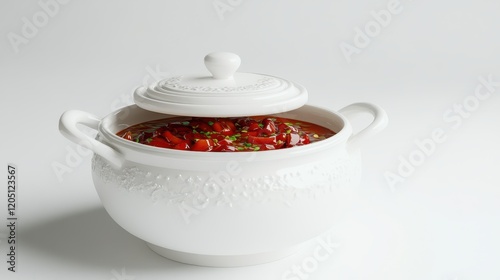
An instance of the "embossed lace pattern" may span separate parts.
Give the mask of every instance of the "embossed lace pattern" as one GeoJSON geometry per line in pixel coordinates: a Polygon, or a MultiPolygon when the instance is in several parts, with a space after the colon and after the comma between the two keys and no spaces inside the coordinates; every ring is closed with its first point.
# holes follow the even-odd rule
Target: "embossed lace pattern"
{"type": "Polygon", "coordinates": [[[268,88],[276,86],[279,83],[277,79],[270,77],[264,77],[257,80],[254,84],[242,86],[232,87],[221,87],[199,86],[193,86],[182,84],[182,76],[177,76],[161,81],[158,85],[159,88],[165,90],[173,89],[177,90],[195,92],[250,92],[268,88]]]}
{"type": "Polygon", "coordinates": [[[106,184],[102,187],[118,187],[130,192],[137,192],[145,194],[157,203],[161,201],[173,204],[188,203],[225,205],[231,207],[236,204],[261,203],[277,201],[290,205],[298,199],[307,198],[313,199],[332,192],[337,188],[347,187],[359,176],[360,168],[358,163],[350,159],[339,159],[324,163],[311,165],[299,171],[295,168],[279,170],[276,174],[254,177],[234,176],[223,176],[222,180],[213,174],[198,175],[193,172],[168,169],[153,168],[148,170],[146,167],[140,166],[125,167],[119,170],[113,169],[106,160],[95,154],[92,161],[93,174],[106,184]],[[160,170],[155,172],[150,170],[160,170]]]}

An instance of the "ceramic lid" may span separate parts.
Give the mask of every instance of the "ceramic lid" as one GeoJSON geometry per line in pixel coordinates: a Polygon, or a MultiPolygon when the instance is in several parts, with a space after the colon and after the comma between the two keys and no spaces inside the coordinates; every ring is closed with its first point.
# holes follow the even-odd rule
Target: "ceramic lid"
{"type": "Polygon", "coordinates": [[[205,56],[205,66],[212,75],[206,76],[187,75],[167,78],[154,83],[147,87],[138,88],[134,94],[135,103],[140,107],[147,110],[167,114],[200,117],[232,117],[273,114],[293,110],[303,106],[307,101],[307,90],[299,84],[277,77],[261,74],[236,72],[240,65],[241,61],[240,57],[236,54],[224,52],[215,52],[205,56]]]}

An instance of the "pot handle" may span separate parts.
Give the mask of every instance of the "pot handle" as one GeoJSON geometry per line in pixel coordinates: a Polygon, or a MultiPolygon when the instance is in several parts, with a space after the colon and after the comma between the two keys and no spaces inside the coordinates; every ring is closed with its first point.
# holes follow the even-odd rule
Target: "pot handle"
{"type": "Polygon", "coordinates": [[[73,142],[89,149],[109,161],[114,167],[119,168],[121,167],[124,161],[123,155],[107,145],[90,137],[77,128],[77,124],[81,124],[93,129],[97,130],[99,124],[101,120],[97,117],[87,112],[76,110],[70,110],[62,113],[59,123],[59,129],[61,134],[73,142]]]}
{"type": "Polygon", "coordinates": [[[371,114],[374,118],[373,120],[367,127],[355,134],[354,134],[349,138],[348,143],[351,149],[357,149],[370,137],[380,132],[387,126],[388,122],[388,118],[386,112],[380,107],[376,105],[369,103],[355,103],[342,108],[338,112],[347,117],[362,113],[367,113],[371,114]]]}

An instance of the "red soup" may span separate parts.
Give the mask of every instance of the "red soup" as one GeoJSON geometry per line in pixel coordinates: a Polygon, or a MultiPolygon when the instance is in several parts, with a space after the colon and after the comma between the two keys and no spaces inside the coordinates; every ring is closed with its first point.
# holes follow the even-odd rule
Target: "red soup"
{"type": "Polygon", "coordinates": [[[258,116],[254,117],[224,118],[211,118],[177,117],[150,121],[132,126],[117,133],[117,135],[128,140],[147,145],[164,148],[195,151],[231,152],[244,151],[274,150],[304,145],[331,137],[335,132],[321,126],[307,122],[284,118],[269,116],[258,116]]]}

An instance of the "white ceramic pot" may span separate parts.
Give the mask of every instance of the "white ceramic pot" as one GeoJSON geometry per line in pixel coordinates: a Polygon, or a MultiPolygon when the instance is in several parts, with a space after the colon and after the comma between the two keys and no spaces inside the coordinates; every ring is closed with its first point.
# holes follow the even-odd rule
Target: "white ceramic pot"
{"type": "MultiPolygon", "coordinates": [[[[315,123],[333,130],[338,133],[330,138],[302,146],[278,150],[249,152],[203,152],[183,151],[152,147],[126,140],[117,136],[117,132],[131,125],[150,120],[178,116],[155,112],[133,105],[118,110],[101,119],[85,112],[72,110],[64,113],[60,120],[60,131],[69,139],[91,149],[95,154],[92,160],[92,170],[95,187],[107,212],[124,229],[146,242],[157,253],[168,258],[185,263],[210,266],[235,266],[250,265],[272,261],[293,253],[303,243],[323,233],[332,226],[334,214],[343,203],[341,194],[359,182],[361,165],[359,147],[387,125],[387,116],[379,106],[366,103],[355,103],[336,112],[308,105],[290,105],[299,108],[281,112],[270,112],[274,115],[315,123]],[[347,116],[367,112],[373,115],[373,122],[354,136],[347,116]],[[77,128],[77,124],[82,124],[98,130],[97,139],[92,139],[77,128]]],[[[147,90],[141,87],[136,93],[136,101],[147,90]]],[[[211,115],[208,111],[199,114],[211,115]]]]}

